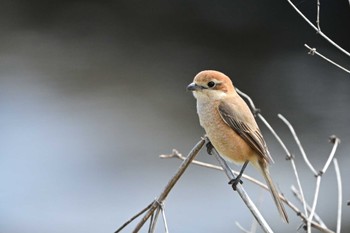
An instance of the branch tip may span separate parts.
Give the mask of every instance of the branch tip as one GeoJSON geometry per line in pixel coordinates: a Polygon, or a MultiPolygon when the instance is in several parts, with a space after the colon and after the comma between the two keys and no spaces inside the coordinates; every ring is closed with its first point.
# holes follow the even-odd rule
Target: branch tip
{"type": "Polygon", "coordinates": [[[336,142],[340,143],[342,141],[335,135],[331,135],[329,138],[329,142],[335,144],[336,142]]]}
{"type": "Polygon", "coordinates": [[[181,152],[180,154],[176,149],[173,149],[172,152],[172,154],[162,154],[158,156],[161,158],[181,158],[182,156],[181,152]]]}

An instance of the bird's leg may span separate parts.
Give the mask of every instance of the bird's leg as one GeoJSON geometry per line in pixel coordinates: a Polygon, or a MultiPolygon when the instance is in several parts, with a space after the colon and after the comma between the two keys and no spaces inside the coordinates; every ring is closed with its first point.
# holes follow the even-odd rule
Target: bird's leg
{"type": "Polygon", "coordinates": [[[246,161],[243,165],[240,172],[237,177],[231,180],[230,180],[228,184],[230,184],[232,186],[233,190],[235,190],[236,192],[237,186],[238,183],[242,184],[244,182],[241,179],[242,176],[245,169],[249,162],[250,161],[246,161]]]}
{"type": "Polygon", "coordinates": [[[210,155],[212,155],[212,151],[214,147],[210,141],[209,138],[207,144],[206,142],[207,153],[210,155]]]}

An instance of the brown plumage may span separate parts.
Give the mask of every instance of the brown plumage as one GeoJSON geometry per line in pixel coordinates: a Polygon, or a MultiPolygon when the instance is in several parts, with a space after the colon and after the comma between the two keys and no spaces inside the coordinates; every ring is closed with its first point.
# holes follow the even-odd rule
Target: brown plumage
{"type": "Polygon", "coordinates": [[[262,173],[269,187],[278,210],[284,221],[288,222],[288,217],[279,196],[279,194],[269,174],[268,165],[273,161],[270,155],[264,139],[252,113],[247,105],[237,93],[230,79],[224,74],[220,72],[211,70],[207,70],[201,72],[196,75],[193,82],[186,88],[192,91],[197,101],[197,111],[201,125],[205,130],[210,141],[217,151],[226,159],[235,163],[241,164],[249,161],[262,173]]]}

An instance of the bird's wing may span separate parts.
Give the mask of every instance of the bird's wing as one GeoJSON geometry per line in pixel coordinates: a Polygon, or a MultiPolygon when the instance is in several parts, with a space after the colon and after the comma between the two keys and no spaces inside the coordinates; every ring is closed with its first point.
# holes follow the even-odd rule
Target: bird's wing
{"type": "MultiPolygon", "coordinates": [[[[243,138],[246,143],[250,146],[269,163],[273,162],[273,160],[269,153],[267,148],[266,143],[258,127],[252,114],[248,116],[241,114],[243,109],[239,109],[238,105],[231,104],[226,101],[221,101],[218,108],[221,117],[227,125],[228,125],[239,135],[243,138]]],[[[249,113],[251,113],[247,105],[249,113]]]]}

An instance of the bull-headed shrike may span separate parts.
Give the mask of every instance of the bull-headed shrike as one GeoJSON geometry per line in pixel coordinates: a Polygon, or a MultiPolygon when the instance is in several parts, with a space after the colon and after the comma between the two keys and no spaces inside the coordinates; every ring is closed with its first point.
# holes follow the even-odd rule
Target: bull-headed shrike
{"type": "Polygon", "coordinates": [[[288,223],[288,217],[277,190],[272,180],[267,166],[273,161],[270,155],[264,139],[252,113],[246,103],[237,93],[229,77],[220,72],[212,70],[206,70],[197,74],[192,83],[187,86],[187,90],[192,91],[194,96],[197,100],[197,111],[201,125],[205,130],[206,134],[210,141],[207,145],[209,154],[213,146],[217,150],[219,154],[229,161],[243,165],[240,174],[233,180],[229,182],[235,190],[245,168],[249,162],[258,170],[261,172],[267,183],[279,212],[284,221],[288,223]]]}

